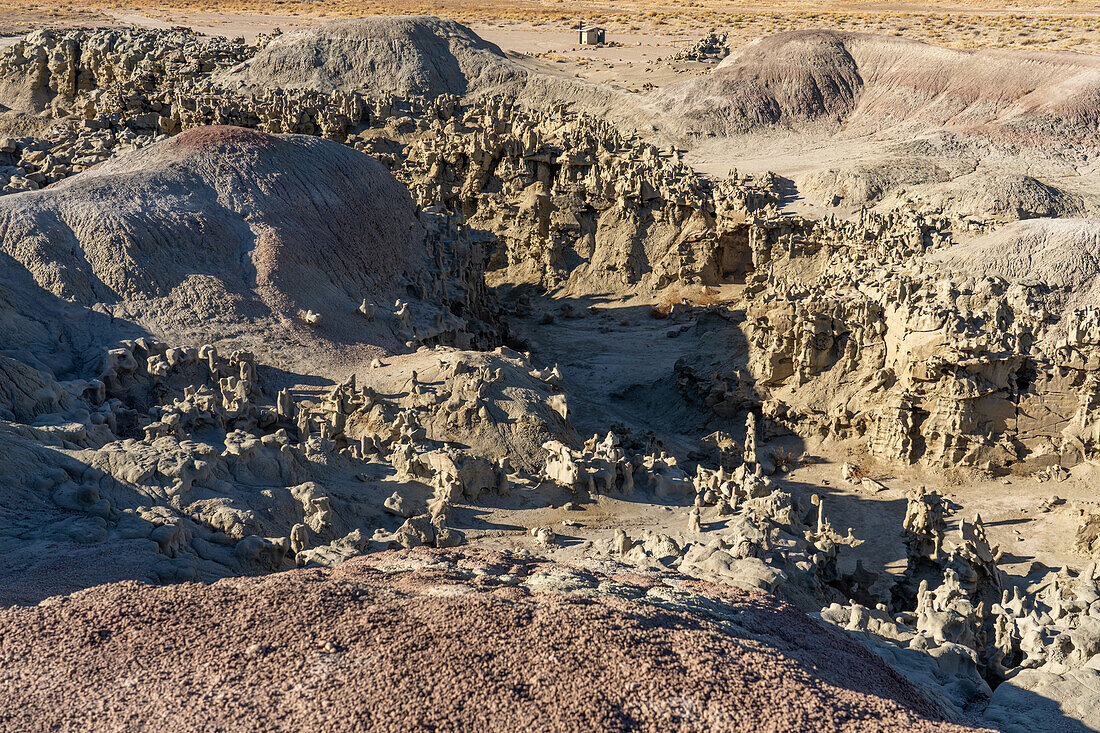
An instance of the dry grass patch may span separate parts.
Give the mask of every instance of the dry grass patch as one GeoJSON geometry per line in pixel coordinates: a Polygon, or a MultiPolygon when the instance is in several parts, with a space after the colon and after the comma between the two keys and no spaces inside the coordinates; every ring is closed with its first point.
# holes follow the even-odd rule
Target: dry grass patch
{"type": "Polygon", "coordinates": [[[722,301],[718,289],[705,286],[699,287],[684,287],[672,285],[664,290],[659,301],[651,309],[651,315],[656,318],[664,318],[670,314],[674,306],[681,304],[697,307],[706,307],[720,304],[722,301]]]}

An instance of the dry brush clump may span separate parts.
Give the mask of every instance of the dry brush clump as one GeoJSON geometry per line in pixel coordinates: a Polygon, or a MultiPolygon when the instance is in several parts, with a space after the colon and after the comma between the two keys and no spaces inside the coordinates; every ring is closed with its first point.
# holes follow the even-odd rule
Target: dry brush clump
{"type": "MultiPolygon", "coordinates": [[[[788,472],[804,464],[803,458],[801,453],[786,447],[779,447],[771,451],[771,456],[773,464],[779,472],[788,472]]],[[[864,477],[861,474],[860,481],[864,477]]]]}
{"type": "Polygon", "coordinates": [[[663,291],[659,300],[651,309],[651,315],[655,318],[664,318],[669,316],[675,306],[680,305],[703,308],[720,304],[722,300],[717,289],[708,286],[694,287],[688,287],[670,286],[663,291]]]}

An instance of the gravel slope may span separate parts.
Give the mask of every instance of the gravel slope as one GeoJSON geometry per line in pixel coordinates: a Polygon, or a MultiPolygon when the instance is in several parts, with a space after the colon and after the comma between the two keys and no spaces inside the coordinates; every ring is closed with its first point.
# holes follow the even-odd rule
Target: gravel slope
{"type": "Polygon", "coordinates": [[[610,575],[509,554],[422,550],[359,557],[331,570],[300,570],[258,578],[158,587],[123,582],[0,612],[0,723],[7,730],[325,730],[663,730],[823,731],[828,730],[963,730],[936,720],[931,705],[869,652],[766,594],[695,582],[673,586],[654,576],[610,575]]]}

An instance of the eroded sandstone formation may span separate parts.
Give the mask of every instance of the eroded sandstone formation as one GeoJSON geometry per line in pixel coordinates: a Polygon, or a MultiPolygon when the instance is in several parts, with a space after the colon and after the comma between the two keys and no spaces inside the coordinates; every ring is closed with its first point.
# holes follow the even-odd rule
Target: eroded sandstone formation
{"type": "MultiPolygon", "coordinates": [[[[865,542],[826,489],[783,480],[801,457],[768,444],[789,437],[893,466],[1064,479],[1066,468],[1100,457],[1099,312],[1091,299],[1091,240],[1074,249],[1075,279],[1037,278],[984,253],[1007,236],[996,221],[912,207],[817,218],[784,207],[792,182],[773,175],[700,176],[656,129],[631,129],[588,113],[565,97],[536,103],[515,86],[526,77],[466,30],[448,39],[457,65],[418,94],[348,82],[328,60],[333,48],[387,47],[352,21],[305,35],[321,66],[292,69],[296,83],[270,82],[274,60],[294,55],[293,39],[261,38],[256,46],[203,38],[184,30],[36,32],[0,54],[1,100],[24,114],[58,118],[1,141],[1,277],[0,429],[6,456],[0,500],[0,602],[26,604],[107,581],[181,582],[311,568],[281,579],[333,578],[376,562],[351,558],[385,550],[423,548],[400,562],[445,564],[462,579],[432,591],[450,595],[474,573],[460,556],[427,552],[466,543],[548,554],[571,552],[648,577],[686,577],[767,591],[850,633],[911,679],[930,701],[921,714],[1029,726],[1028,694],[1062,702],[1066,686],[1092,684],[1100,658],[1100,590],[1095,567],[1053,570],[1033,584],[1009,577],[980,517],[957,521],[955,504],[938,492],[913,489],[897,531],[905,537],[904,569],[895,575],[841,562],[865,542]],[[617,328],[649,328],[685,344],[675,367],[612,397],[625,401],[647,391],[670,425],[647,425],[579,379],[570,341],[595,338],[604,351],[627,350],[610,325],[591,326],[603,301],[634,303],[617,328]],[[521,328],[560,328],[560,362],[541,362],[521,328]],[[631,503],[670,513],[627,521],[607,509],[631,503]],[[601,430],[586,441],[575,427],[578,417],[601,430]]],[[[525,580],[500,579],[501,594],[537,594],[565,583],[604,593],[642,594],[584,571],[546,568],[525,580]]],[[[843,480],[871,494],[887,490],[858,464],[845,462],[843,480]]],[[[1096,514],[1082,511],[1078,550],[1097,552],[1096,514]]],[[[409,21],[394,47],[426,34],[439,45],[440,24],[409,21]]],[[[725,44],[710,36],[685,58],[714,58],[725,44]]],[[[72,603],[52,600],[31,615],[72,603]]]]}

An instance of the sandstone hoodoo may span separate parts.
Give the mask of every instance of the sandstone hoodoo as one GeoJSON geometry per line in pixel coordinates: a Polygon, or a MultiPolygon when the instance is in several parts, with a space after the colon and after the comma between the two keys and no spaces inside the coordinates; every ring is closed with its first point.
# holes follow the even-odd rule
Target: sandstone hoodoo
{"type": "MultiPolygon", "coordinates": [[[[387,15],[329,20],[233,16],[246,35],[230,40],[184,28],[44,27],[0,49],[0,644],[0,728],[128,730],[155,717],[170,729],[302,728],[548,730],[1100,730],[1100,401],[1100,189],[1096,55],[1070,52],[1017,15],[996,12],[1028,35],[984,34],[992,14],[955,47],[927,43],[932,16],[835,14],[820,29],[781,9],[796,30],[749,39],[742,21],[700,23],[693,5],[681,28],[653,11],[633,29],[604,16],[607,44],[577,45],[576,26],[387,15]]],[[[1043,16],[1047,31],[1082,16],[1043,16]]]]}

